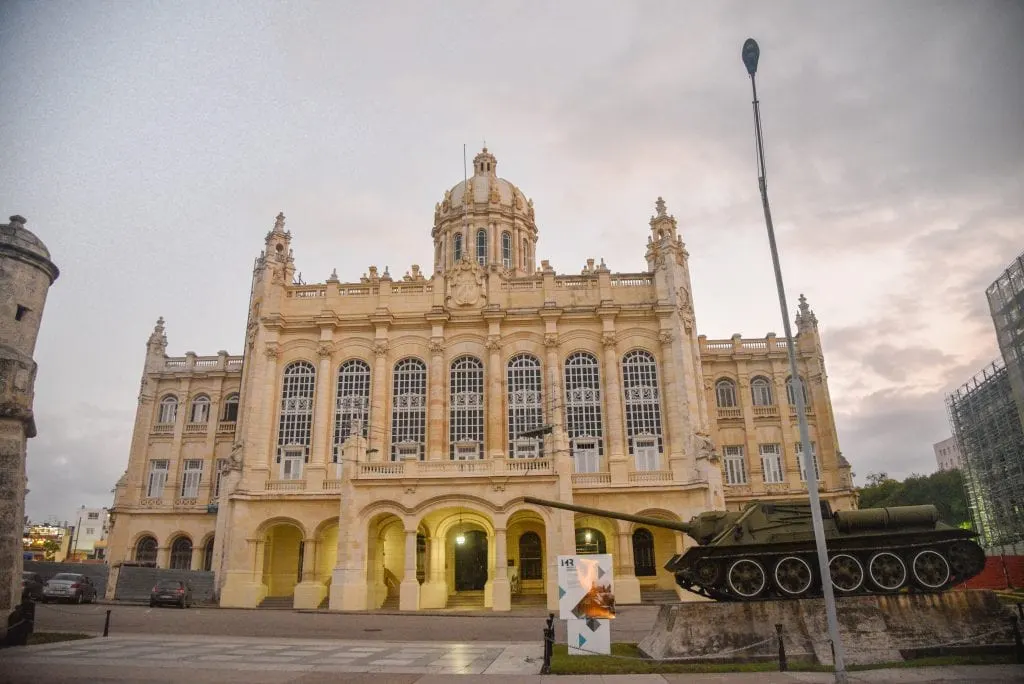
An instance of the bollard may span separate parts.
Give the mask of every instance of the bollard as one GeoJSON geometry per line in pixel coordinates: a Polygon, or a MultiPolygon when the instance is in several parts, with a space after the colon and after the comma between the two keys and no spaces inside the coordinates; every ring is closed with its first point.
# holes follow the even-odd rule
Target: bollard
{"type": "Polygon", "coordinates": [[[1014,639],[1016,662],[1019,663],[1024,663],[1024,643],[1022,640],[1018,617],[1014,614],[1011,618],[1011,629],[1014,639]]]}
{"type": "Polygon", "coordinates": [[[1018,613],[1020,620],[1024,621],[1024,603],[1018,602],[1017,601],[1016,605],[1018,613]]]}
{"type": "Polygon", "coordinates": [[[787,672],[788,666],[784,643],[782,629],[782,624],[777,623],[775,626],[778,640],[779,658],[779,672],[787,672]]]}
{"type": "Polygon", "coordinates": [[[544,658],[541,670],[541,674],[550,674],[551,660],[555,635],[555,630],[553,626],[555,617],[553,613],[550,613],[546,621],[547,625],[543,630],[544,636],[544,658]]]}
{"type": "Polygon", "coordinates": [[[109,633],[111,610],[107,608],[106,613],[105,622],[103,634],[103,637],[108,637],[109,633]]]}

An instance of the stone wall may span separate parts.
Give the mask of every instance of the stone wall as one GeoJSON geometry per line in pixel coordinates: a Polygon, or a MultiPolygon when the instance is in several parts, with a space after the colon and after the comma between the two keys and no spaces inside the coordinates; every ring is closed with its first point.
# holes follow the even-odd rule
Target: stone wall
{"type": "Polygon", "coordinates": [[[148,602],[152,588],[159,580],[181,580],[189,583],[193,591],[193,602],[198,603],[214,603],[214,573],[203,571],[177,570],[131,566],[121,566],[118,573],[114,598],[117,600],[143,602],[148,602]]]}
{"type": "Polygon", "coordinates": [[[23,561],[23,571],[35,572],[40,575],[44,583],[58,573],[79,573],[87,576],[96,587],[98,598],[103,598],[106,588],[109,569],[106,564],[98,563],[60,563],[40,561],[23,561]]]}

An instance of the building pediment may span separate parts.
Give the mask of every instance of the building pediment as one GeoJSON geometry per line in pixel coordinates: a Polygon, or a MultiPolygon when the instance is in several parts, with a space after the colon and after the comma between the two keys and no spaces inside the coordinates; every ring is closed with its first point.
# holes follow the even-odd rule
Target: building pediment
{"type": "Polygon", "coordinates": [[[462,258],[453,268],[445,272],[446,295],[445,302],[449,308],[481,308],[487,305],[486,276],[485,270],[467,255],[462,258]]]}

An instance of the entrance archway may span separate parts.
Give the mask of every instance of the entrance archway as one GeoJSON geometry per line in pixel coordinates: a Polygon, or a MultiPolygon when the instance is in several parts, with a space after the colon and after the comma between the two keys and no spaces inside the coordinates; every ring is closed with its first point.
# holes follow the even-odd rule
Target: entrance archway
{"type": "Polygon", "coordinates": [[[265,544],[262,581],[267,587],[269,597],[280,597],[291,596],[294,592],[294,588],[301,578],[303,534],[299,528],[290,523],[278,523],[267,529],[264,539],[265,544]]]}
{"type": "Polygon", "coordinates": [[[487,536],[483,531],[477,530],[457,531],[455,538],[455,591],[478,591],[484,589],[488,578],[488,551],[487,536]]]}

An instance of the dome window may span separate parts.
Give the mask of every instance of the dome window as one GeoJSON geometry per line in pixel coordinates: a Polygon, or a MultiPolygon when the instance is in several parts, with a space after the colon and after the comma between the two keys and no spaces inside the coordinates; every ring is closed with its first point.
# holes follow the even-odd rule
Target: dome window
{"type": "Polygon", "coordinates": [[[454,237],[453,248],[453,261],[457,263],[462,258],[463,246],[463,237],[461,233],[457,233],[454,237]]]}
{"type": "Polygon", "coordinates": [[[477,263],[482,266],[487,264],[487,245],[488,247],[487,233],[485,229],[478,229],[476,236],[476,255],[477,263]]]}

